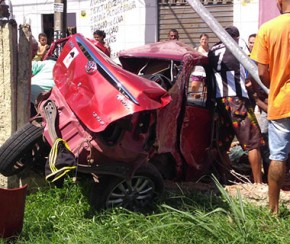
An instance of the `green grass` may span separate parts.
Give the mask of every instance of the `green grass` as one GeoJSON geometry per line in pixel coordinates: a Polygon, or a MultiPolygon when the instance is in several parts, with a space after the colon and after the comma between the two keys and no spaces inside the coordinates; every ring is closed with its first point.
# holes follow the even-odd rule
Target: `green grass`
{"type": "Polygon", "coordinates": [[[36,192],[28,195],[26,201],[24,225],[22,232],[16,240],[16,243],[109,243],[166,243],[170,244],[175,243],[264,243],[290,243],[290,213],[287,209],[282,207],[280,217],[270,215],[268,209],[247,204],[238,199],[233,199],[218,185],[221,195],[207,194],[196,192],[188,194],[167,192],[153,213],[145,214],[130,212],[124,209],[114,209],[96,213],[91,210],[83,187],[66,180],[65,186],[60,189],[53,187],[41,188],[36,192]]]}

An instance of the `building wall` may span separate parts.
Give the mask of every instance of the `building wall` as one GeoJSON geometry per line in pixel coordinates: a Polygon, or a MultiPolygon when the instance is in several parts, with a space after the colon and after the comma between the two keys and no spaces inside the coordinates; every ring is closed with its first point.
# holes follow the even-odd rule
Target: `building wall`
{"type": "MultiPolygon", "coordinates": [[[[32,33],[36,38],[40,32],[43,32],[42,19],[42,14],[54,14],[54,0],[25,0],[27,1],[19,0],[12,0],[13,11],[13,15],[18,25],[26,23],[30,24],[32,29],[32,33]]],[[[91,36],[90,21],[89,15],[90,9],[90,0],[67,0],[67,13],[76,13],[76,18],[77,30],[81,33],[86,36],[91,36]]]]}
{"type": "Polygon", "coordinates": [[[155,0],[91,0],[91,34],[97,29],[103,29],[107,34],[106,42],[110,45],[112,52],[111,57],[116,60],[117,53],[121,50],[137,46],[156,41],[157,33],[157,4],[155,0]]]}
{"type": "MultiPolygon", "coordinates": [[[[92,34],[95,29],[100,28],[108,32],[107,36],[107,40],[111,46],[114,58],[118,51],[158,40],[158,2],[169,2],[165,0],[72,0],[67,0],[67,13],[76,13],[76,19],[77,31],[87,37],[92,38],[92,34]],[[107,25],[103,26],[106,19],[107,25]]],[[[29,23],[32,28],[32,33],[35,37],[43,30],[41,14],[54,14],[54,0],[12,0],[13,10],[13,14],[18,24],[29,23]]],[[[257,32],[259,21],[259,0],[233,0],[233,24],[239,28],[242,37],[246,42],[249,35],[257,32]]],[[[184,1],[170,0],[171,3],[183,2],[184,1]]],[[[208,0],[207,3],[213,2],[208,0]]]]}
{"type": "Polygon", "coordinates": [[[259,15],[259,0],[234,0],[234,19],[233,24],[239,29],[240,33],[240,37],[246,41],[247,42],[248,37],[250,34],[257,33],[258,29],[259,15]]]}
{"type": "MultiPolygon", "coordinates": [[[[103,29],[108,33],[106,38],[112,49],[112,57],[115,58],[117,53],[121,50],[136,46],[142,45],[146,43],[157,41],[157,4],[155,0],[67,0],[67,13],[76,13],[76,18],[77,32],[81,33],[88,38],[93,38],[93,31],[97,29],[103,29]]],[[[40,32],[43,32],[42,19],[42,14],[54,14],[54,0],[26,0],[25,2],[21,0],[13,0],[13,15],[18,24],[27,23],[31,25],[33,35],[37,37],[40,32]]]]}

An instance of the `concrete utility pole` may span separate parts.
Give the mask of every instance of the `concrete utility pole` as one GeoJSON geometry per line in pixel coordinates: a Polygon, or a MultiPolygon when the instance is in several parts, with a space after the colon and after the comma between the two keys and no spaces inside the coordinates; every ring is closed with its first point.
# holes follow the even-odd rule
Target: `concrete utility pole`
{"type": "Polygon", "coordinates": [[[54,5],[54,41],[55,41],[66,36],[67,24],[67,0],[55,0],[54,5]]]}
{"type": "MultiPolygon", "coordinates": [[[[13,132],[29,121],[30,113],[30,95],[31,63],[31,36],[30,27],[21,25],[18,29],[16,21],[8,17],[13,16],[5,2],[0,0],[0,122],[0,146],[10,137],[13,132]],[[18,38],[17,31],[19,29],[19,36],[18,38]]],[[[20,185],[19,177],[15,175],[8,178],[0,175],[0,188],[12,188],[19,187],[20,185]]]]}

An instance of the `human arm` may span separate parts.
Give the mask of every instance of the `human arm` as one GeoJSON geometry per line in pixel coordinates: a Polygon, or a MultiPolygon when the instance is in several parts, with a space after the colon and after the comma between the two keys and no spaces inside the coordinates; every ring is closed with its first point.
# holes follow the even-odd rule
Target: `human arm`
{"type": "Polygon", "coordinates": [[[267,101],[267,99],[264,101],[259,98],[256,92],[255,94],[254,92],[253,96],[255,100],[256,105],[265,112],[267,113],[268,106],[267,101]]]}
{"type": "Polygon", "coordinates": [[[267,95],[263,90],[250,75],[250,78],[246,84],[246,86],[248,93],[250,97],[260,109],[267,113],[268,106],[268,102],[267,95]]]}
{"type": "Polygon", "coordinates": [[[270,78],[269,65],[267,64],[258,63],[258,73],[261,80],[264,85],[268,88],[269,88],[270,84],[270,78]]]}
{"type": "Polygon", "coordinates": [[[257,62],[258,70],[258,74],[263,84],[268,88],[270,87],[270,74],[269,70],[270,58],[270,50],[268,33],[267,29],[265,25],[262,25],[256,37],[253,48],[251,54],[251,59],[252,59],[257,62]]]}

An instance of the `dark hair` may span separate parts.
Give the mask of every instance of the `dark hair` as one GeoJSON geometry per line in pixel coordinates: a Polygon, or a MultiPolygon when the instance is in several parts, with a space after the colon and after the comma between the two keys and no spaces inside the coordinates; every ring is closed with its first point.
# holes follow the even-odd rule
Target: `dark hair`
{"type": "Polygon", "coordinates": [[[208,34],[204,33],[200,34],[200,39],[204,36],[208,38],[209,38],[208,34]]]}
{"type": "Polygon", "coordinates": [[[256,33],[249,35],[248,39],[250,39],[252,37],[256,38],[256,33]]]}
{"type": "Polygon", "coordinates": [[[47,35],[44,33],[39,33],[38,38],[39,40],[40,38],[41,37],[46,37],[47,39],[47,35]]]}
{"type": "Polygon", "coordinates": [[[93,35],[97,35],[104,38],[106,37],[106,33],[104,31],[100,30],[96,30],[93,34],[93,35]]]}
{"type": "Polygon", "coordinates": [[[225,29],[230,36],[234,38],[238,38],[240,35],[238,28],[234,26],[228,26],[230,27],[226,27],[225,29]]]}
{"type": "Polygon", "coordinates": [[[172,32],[179,34],[178,33],[177,29],[171,28],[173,29],[170,29],[169,33],[172,32]]]}

